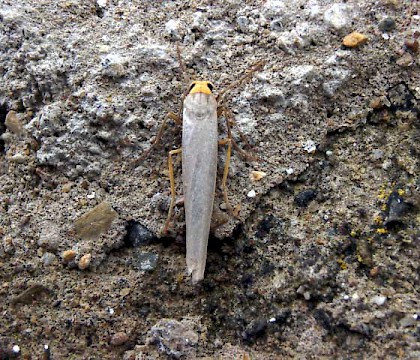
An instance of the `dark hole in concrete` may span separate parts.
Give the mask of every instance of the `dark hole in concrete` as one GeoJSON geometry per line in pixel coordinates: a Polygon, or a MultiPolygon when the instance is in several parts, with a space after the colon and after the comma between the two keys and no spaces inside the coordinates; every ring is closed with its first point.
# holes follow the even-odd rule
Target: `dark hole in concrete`
{"type": "Polygon", "coordinates": [[[6,130],[5,122],[6,116],[8,112],[7,108],[5,104],[1,104],[3,105],[0,105],[0,152],[4,152],[5,148],[5,144],[3,139],[1,137],[6,130]]]}

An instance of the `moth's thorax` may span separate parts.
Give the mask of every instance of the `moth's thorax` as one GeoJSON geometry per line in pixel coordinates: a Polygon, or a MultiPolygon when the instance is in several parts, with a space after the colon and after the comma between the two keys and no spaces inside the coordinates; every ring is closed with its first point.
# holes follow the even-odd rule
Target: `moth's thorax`
{"type": "Polygon", "coordinates": [[[184,121],[190,119],[194,119],[199,120],[208,117],[209,114],[217,111],[217,102],[215,97],[213,94],[197,93],[191,93],[187,95],[184,101],[184,121]]]}

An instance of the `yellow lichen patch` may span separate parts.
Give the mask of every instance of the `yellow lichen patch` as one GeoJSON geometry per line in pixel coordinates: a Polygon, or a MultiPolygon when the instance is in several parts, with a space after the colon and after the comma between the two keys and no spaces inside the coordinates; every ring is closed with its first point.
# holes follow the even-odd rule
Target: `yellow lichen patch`
{"type": "Polygon", "coordinates": [[[354,48],[359,46],[362,45],[367,42],[368,39],[366,35],[356,32],[354,32],[344,37],[343,41],[343,45],[347,47],[354,48]]]}
{"type": "Polygon", "coordinates": [[[386,199],[391,195],[392,191],[388,190],[383,186],[382,185],[379,191],[378,198],[379,199],[381,200],[386,199]]]}
{"type": "Polygon", "coordinates": [[[374,224],[379,225],[381,225],[383,222],[383,218],[380,216],[378,215],[374,217],[373,220],[374,224]]]}
{"type": "Polygon", "coordinates": [[[379,234],[387,234],[388,232],[388,230],[384,228],[380,228],[376,229],[376,232],[379,234]]]}
{"type": "Polygon", "coordinates": [[[397,191],[399,195],[400,196],[404,196],[405,195],[405,191],[402,189],[398,189],[397,191]]]}
{"type": "Polygon", "coordinates": [[[346,270],[348,267],[345,261],[341,258],[342,259],[338,259],[337,262],[340,266],[341,270],[346,270]]]}

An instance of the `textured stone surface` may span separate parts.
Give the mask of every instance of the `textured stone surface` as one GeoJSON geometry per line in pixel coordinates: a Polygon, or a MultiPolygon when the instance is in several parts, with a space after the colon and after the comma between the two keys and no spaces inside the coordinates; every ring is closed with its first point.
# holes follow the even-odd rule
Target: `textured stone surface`
{"type": "MultiPolygon", "coordinates": [[[[22,357],[46,358],[45,344],[52,358],[128,358],[164,359],[178,347],[164,336],[163,318],[180,323],[188,317],[193,318],[194,346],[185,346],[180,355],[192,358],[223,356],[242,359],[359,357],[361,353],[370,358],[418,358],[419,226],[419,102],[418,35],[420,26],[413,2],[383,1],[204,1],[198,2],[108,1],[23,1],[0,1],[0,214],[0,312],[4,326],[0,327],[0,356],[13,357],[12,348],[18,346],[22,357]],[[220,186],[226,147],[220,146],[218,186],[204,283],[194,288],[185,276],[185,252],[180,158],[175,160],[177,196],[173,227],[166,238],[159,237],[169,205],[168,152],[181,145],[181,129],[171,119],[160,143],[134,170],[129,164],[149,149],[168,111],[178,112],[187,85],[183,78],[211,80],[219,93],[262,59],[268,61],[263,70],[227,95],[227,104],[234,114],[233,136],[238,145],[259,160],[246,160],[233,150],[228,181],[230,204],[241,210],[237,219],[226,211],[220,186]],[[341,41],[354,31],[366,35],[369,41],[355,48],[346,48],[341,41]],[[75,224],[102,203],[108,209],[75,229],[75,224]],[[23,302],[15,301],[34,284],[49,296],[31,296],[23,302]],[[177,42],[186,68],[182,75],[177,57],[177,42]],[[157,345],[146,341],[158,324],[157,345]],[[253,182],[255,170],[267,175],[253,182]],[[302,195],[309,189],[316,190],[316,197],[302,195]]],[[[220,118],[220,138],[226,138],[225,120],[220,118]]]]}

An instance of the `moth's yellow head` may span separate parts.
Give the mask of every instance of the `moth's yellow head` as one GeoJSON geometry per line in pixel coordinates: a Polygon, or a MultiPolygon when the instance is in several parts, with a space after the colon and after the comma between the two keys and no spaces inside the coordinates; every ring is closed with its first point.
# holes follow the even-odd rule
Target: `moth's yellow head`
{"type": "Polygon", "coordinates": [[[191,84],[189,91],[189,94],[200,93],[208,94],[212,94],[212,89],[213,91],[214,87],[212,83],[208,81],[193,81],[191,84]]]}

